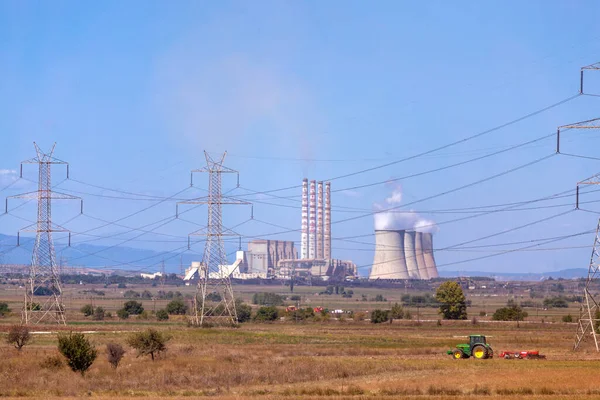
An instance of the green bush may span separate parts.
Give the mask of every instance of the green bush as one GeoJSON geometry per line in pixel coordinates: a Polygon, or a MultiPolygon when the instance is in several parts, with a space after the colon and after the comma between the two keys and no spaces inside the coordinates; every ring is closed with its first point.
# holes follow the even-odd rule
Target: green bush
{"type": "Polygon", "coordinates": [[[124,309],[119,309],[116,313],[119,318],[123,320],[128,319],[130,315],[128,311],[124,309]]]}
{"type": "Polygon", "coordinates": [[[569,314],[564,316],[563,315],[562,320],[563,322],[568,323],[573,322],[573,317],[569,314]]]}
{"type": "Polygon", "coordinates": [[[171,337],[154,329],[150,328],[145,331],[135,333],[127,338],[127,343],[137,351],[137,357],[141,356],[150,355],[154,362],[155,356],[166,350],[166,344],[171,338],[171,337]]]}
{"type": "Polygon", "coordinates": [[[392,319],[403,319],[404,317],[404,310],[401,304],[396,303],[392,306],[389,317],[392,319]]]}
{"type": "Polygon", "coordinates": [[[129,290],[125,292],[124,295],[125,298],[139,298],[141,297],[140,293],[133,290],[129,290]]]}
{"type": "Polygon", "coordinates": [[[299,295],[292,295],[290,298],[291,301],[299,301],[301,300],[301,296],[299,295]]]}
{"type": "Polygon", "coordinates": [[[92,318],[94,320],[99,321],[104,320],[105,316],[105,312],[104,308],[100,307],[97,307],[94,311],[92,318]]]}
{"type": "Polygon", "coordinates": [[[254,320],[257,321],[261,322],[272,321],[277,320],[279,317],[279,313],[277,308],[273,306],[263,306],[258,309],[256,315],[254,316],[254,320]]]}
{"type": "Polygon", "coordinates": [[[551,298],[546,298],[543,303],[544,307],[549,308],[568,308],[568,304],[567,300],[563,297],[553,297],[551,298]]]}
{"type": "Polygon", "coordinates": [[[252,309],[250,305],[242,303],[236,305],[236,309],[238,322],[243,323],[251,320],[251,315],[252,309]]]}
{"type": "Polygon", "coordinates": [[[169,315],[168,311],[164,309],[161,309],[156,312],[156,314],[157,320],[162,321],[167,320],[169,319],[169,315]]]}
{"type": "Polygon", "coordinates": [[[253,294],[252,302],[253,304],[271,306],[278,306],[283,305],[284,297],[279,295],[275,293],[267,292],[257,293],[253,294]]]}
{"type": "Polygon", "coordinates": [[[519,306],[515,305],[498,309],[497,309],[492,316],[492,320],[501,321],[523,321],[528,315],[528,313],[522,310],[519,306]]]}
{"type": "Polygon", "coordinates": [[[144,309],[143,304],[134,300],[131,300],[124,303],[123,309],[127,311],[130,315],[138,315],[143,313],[144,309]]]}
{"type": "Polygon", "coordinates": [[[300,321],[308,319],[311,319],[315,317],[314,309],[309,307],[305,308],[301,308],[287,313],[288,315],[289,320],[300,321]]]}
{"type": "Polygon", "coordinates": [[[87,304],[82,307],[81,306],[80,312],[84,314],[83,315],[87,317],[92,315],[94,313],[94,309],[92,305],[91,304],[87,304]]]}
{"type": "Polygon", "coordinates": [[[214,302],[218,302],[222,301],[222,297],[219,293],[215,292],[213,292],[206,295],[206,300],[214,302]]]}
{"type": "Polygon", "coordinates": [[[79,372],[83,375],[92,364],[97,356],[97,351],[94,347],[83,334],[71,332],[68,334],[58,334],[58,348],[61,353],[67,359],[67,363],[73,371],[79,372]]]}
{"type": "Polygon", "coordinates": [[[166,311],[170,314],[177,315],[184,315],[187,313],[188,309],[183,300],[179,299],[175,299],[168,303],[166,307],[166,311]]]}
{"type": "Polygon", "coordinates": [[[389,317],[389,312],[390,311],[386,310],[375,309],[371,314],[371,323],[382,323],[388,321],[389,317]]]}
{"type": "Polygon", "coordinates": [[[153,297],[151,292],[147,290],[144,290],[141,295],[141,298],[144,299],[152,299],[152,297],[153,297]]]}
{"type": "Polygon", "coordinates": [[[8,304],[4,302],[0,302],[0,317],[3,317],[11,312],[11,311],[8,306],[8,304]]]}

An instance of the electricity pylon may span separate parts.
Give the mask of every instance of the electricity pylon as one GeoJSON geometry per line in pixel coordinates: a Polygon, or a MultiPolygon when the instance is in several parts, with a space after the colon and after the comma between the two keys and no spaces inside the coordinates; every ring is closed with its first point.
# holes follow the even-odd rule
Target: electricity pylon
{"type": "Polygon", "coordinates": [[[574,349],[579,348],[581,343],[589,336],[592,337],[597,351],[600,351],[598,340],[598,335],[597,330],[600,324],[600,307],[591,292],[591,285],[599,277],[600,257],[600,219],[597,226],[595,240],[588,271],[588,275],[585,286],[583,302],[581,306],[574,349]]]}
{"type": "Polygon", "coordinates": [[[205,150],[206,167],[191,171],[191,183],[193,187],[193,174],[197,172],[208,173],[209,177],[208,196],[181,202],[177,204],[207,204],[208,208],[207,227],[192,233],[188,236],[205,236],[206,238],[203,258],[198,273],[198,284],[194,304],[193,324],[200,326],[209,326],[214,324],[225,325],[236,325],[238,322],[234,295],[230,277],[234,271],[229,269],[223,240],[224,236],[238,236],[235,232],[222,226],[222,205],[247,205],[252,204],[228,196],[224,196],[222,192],[222,175],[226,173],[236,173],[239,187],[239,172],[223,165],[227,153],[225,152],[220,159],[214,160],[205,150]]]}
{"type": "MultiPolygon", "coordinates": [[[[34,141],[37,157],[21,162],[21,178],[23,170],[23,164],[38,164],[38,191],[7,197],[6,202],[6,212],[8,212],[8,198],[37,199],[37,222],[19,231],[18,240],[18,246],[20,241],[20,232],[36,232],[36,238],[32,253],[32,261],[29,270],[29,276],[25,288],[24,304],[22,312],[22,324],[37,324],[49,321],[55,323],[66,324],[65,307],[61,300],[62,292],[60,277],[59,266],[56,261],[56,256],[52,236],[52,232],[68,232],[68,230],[52,222],[51,213],[52,200],[61,199],[75,199],[82,200],[78,197],[52,191],[51,178],[51,164],[63,164],[67,166],[67,180],[69,176],[68,163],[53,157],[56,142],[48,153],[44,153],[34,141]]],[[[83,201],[81,207],[83,212],[83,201]]]]}

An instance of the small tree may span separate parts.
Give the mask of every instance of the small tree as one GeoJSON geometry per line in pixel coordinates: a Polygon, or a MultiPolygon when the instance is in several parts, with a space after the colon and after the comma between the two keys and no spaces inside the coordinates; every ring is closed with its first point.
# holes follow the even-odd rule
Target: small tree
{"type": "Polygon", "coordinates": [[[7,339],[7,343],[14,345],[19,352],[31,339],[30,331],[28,327],[24,325],[14,325],[9,329],[7,339]]]}
{"type": "Polygon", "coordinates": [[[242,323],[245,322],[249,321],[251,319],[251,315],[252,309],[250,305],[242,303],[236,305],[236,309],[238,322],[242,323]]]}
{"type": "Polygon", "coordinates": [[[106,347],[106,352],[108,361],[115,370],[117,368],[125,352],[124,348],[120,344],[114,343],[108,343],[106,347]]]}
{"type": "Polygon", "coordinates": [[[161,321],[168,320],[169,318],[169,314],[166,309],[161,309],[156,312],[156,314],[157,320],[161,321]]]}
{"type": "Polygon", "coordinates": [[[168,303],[166,307],[166,312],[168,312],[168,314],[179,315],[185,315],[187,312],[188,308],[185,304],[183,300],[179,299],[175,299],[168,303]]]}
{"type": "Polygon", "coordinates": [[[123,309],[127,311],[130,315],[137,315],[141,314],[144,310],[143,304],[139,302],[134,300],[131,300],[124,303],[123,309]]]}
{"type": "Polygon", "coordinates": [[[399,303],[395,303],[392,307],[390,313],[390,318],[393,319],[403,319],[404,317],[404,311],[403,307],[399,303]]]}
{"type": "Polygon", "coordinates": [[[93,317],[92,315],[93,320],[99,321],[104,320],[105,316],[105,310],[101,307],[97,307],[94,311],[93,317]]]}
{"type": "Polygon", "coordinates": [[[123,309],[119,309],[116,313],[119,318],[125,320],[123,319],[128,319],[130,314],[129,313],[127,310],[123,309]]]}
{"type": "Polygon", "coordinates": [[[92,305],[91,304],[87,304],[82,307],[81,306],[80,312],[84,314],[86,317],[90,316],[94,313],[94,309],[92,305]]]}
{"type": "Polygon", "coordinates": [[[254,320],[264,322],[277,320],[279,317],[279,313],[277,308],[273,306],[269,306],[265,307],[260,307],[257,311],[256,315],[254,316],[254,320]]]}
{"type": "Polygon", "coordinates": [[[524,311],[518,305],[514,305],[508,307],[500,308],[495,311],[492,317],[493,320],[502,321],[523,321],[528,315],[528,313],[524,311]]]}
{"type": "Polygon", "coordinates": [[[58,334],[58,348],[61,353],[67,359],[67,363],[73,371],[79,372],[83,375],[92,364],[97,356],[97,351],[95,348],[83,334],[70,332],[69,334],[58,334]]]}
{"type": "Polygon", "coordinates": [[[375,309],[371,314],[371,323],[382,323],[388,321],[389,317],[388,319],[389,312],[390,311],[386,310],[375,309]]]}
{"type": "Polygon", "coordinates": [[[0,317],[3,317],[9,313],[10,313],[11,310],[9,309],[8,304],[4,302],[0,302],[0,317]]]}
{"type": "Polygon", "coordinates": [[[145,331],[135,333],[127,338],[127,343],[133,348],[137,350],[138,356],[150,355],[153,362],[155,358],[155,354],[159,354],[166,350],[166,344],[171,338],[171,337],[151,328],[145,331]]]}
{"type": "Polygon", "coordinates": [[[462,289],[458,283],[453,281],[446,281],[438,287],[435,298],[440,304],[440,314],[442,314],[444,319],[462,320],[467,319],[467,314],[466,310],[467,308],[464,294],[462,289]]]}

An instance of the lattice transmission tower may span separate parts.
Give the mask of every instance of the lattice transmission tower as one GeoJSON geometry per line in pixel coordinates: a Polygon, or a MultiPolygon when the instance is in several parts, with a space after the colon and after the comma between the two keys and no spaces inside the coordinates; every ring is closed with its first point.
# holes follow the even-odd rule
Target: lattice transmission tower
{"type": "Polygon", "coordinates": [[[34,141],[37,156],[33,158],[22,162],[20,177],[23,173],[23,164],[38,164],[38,190],[6,198],[6,212],[8,212],[8,199],[13,198],[37,200],[37,222],[19,231],[18,240],[20,246],[20,232],[36,232],[35,244],[33,248],[28,280],[25,286],[24,304],[22,312],[22,324],[36,324],[50,322],[62,324],[66,324],[65,307],[61,300],[62,292],[59,267],[56,261],[56,256],[52,236],[52,232],[68,232],[68,230],[52,222],[52,200],[62,199],[81,200],[81,208],[83,212],[83,201],[78,197],[52,191],[51,179],[51,165],[56,164],[64,164],[67,168],[67,180],[69,176],[68,163],[53,157],[55,143],[49,153],[44,153],[34,141]]]}
{"type": "Polygon", "coordinates": [[[189,236],[206,236],[203,258],[198,273],[198,284],[194,304],[193,324],[200,326],[221,325],[234,325],[238,324],[234,294],[231,282],[231,275],[235,270],[229,270],[223,238],[229,236],[239,236],[235,232],[223,226],[222,219],[222,205],[248,205],[252,204],[222,194],[222,175],[232,173],[237,175],[237,185],[239,186],[239,172],[223,165],[227,152],[223,153],[220,159],[215,160],[205,150],[206,167],[191,171],[191,183],[193,187],[193,177],[196,172],[208,173],[208,195],[203,197],[177,203],[181,204],[207,204],[207,223],[206,227],[190,234],[189,236]]]}

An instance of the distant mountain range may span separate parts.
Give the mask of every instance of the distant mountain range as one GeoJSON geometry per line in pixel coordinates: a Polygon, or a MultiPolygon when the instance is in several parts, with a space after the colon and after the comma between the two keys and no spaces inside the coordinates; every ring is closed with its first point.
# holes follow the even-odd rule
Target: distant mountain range
{"type": "MultiPolygon", "coordinates": [[[[57,258],[63,257],[67,266],[81,266],[99,269],[105,268],[113,270],[119,270],[149,272],[159,271],[161,262],[165,259],[165,270],[170,273],[180,273],[180,262],[187,268],[192,261],[199,261],[201,257],[193,254],[174,252],[165,252],[121,246],[103,246],[87,244],[77,244],[69,247],[57,242],[56,246],[57,258]]],[[[536,281],[551,278],[573,279],[587,277],[587,269],[579,268],[540,273],[491,272],[477,271],[440,271],[440,276],[445,277],[470,276],[475,277],[492,277],[498,280],[509,280],[536,281]]],[[[24,246],[18,247],[3,255],[2,253],[12,248],[17,242],[16,236],[0,235],[0,264],[29,264],[31,260],[31,238],[20,239],[24,246]]],[[[236,250],[235,246],[228,244],[226,250],[229,253],[236,250]]]]}
{"type": "Polygon", "coordinates": [[[492,277],[500,281],[537,281],[551,278],[556,279],[560,278],[567,279],[587,278],[588,270],[584,268],[579,268],[575,269],[567,269],[563,270],[539,273],[523,273],[505,272],[501,273],[497,272],[469,271],[439,271],[441,277],[455,277],[459,276],[472,277],[492,277]]]}

